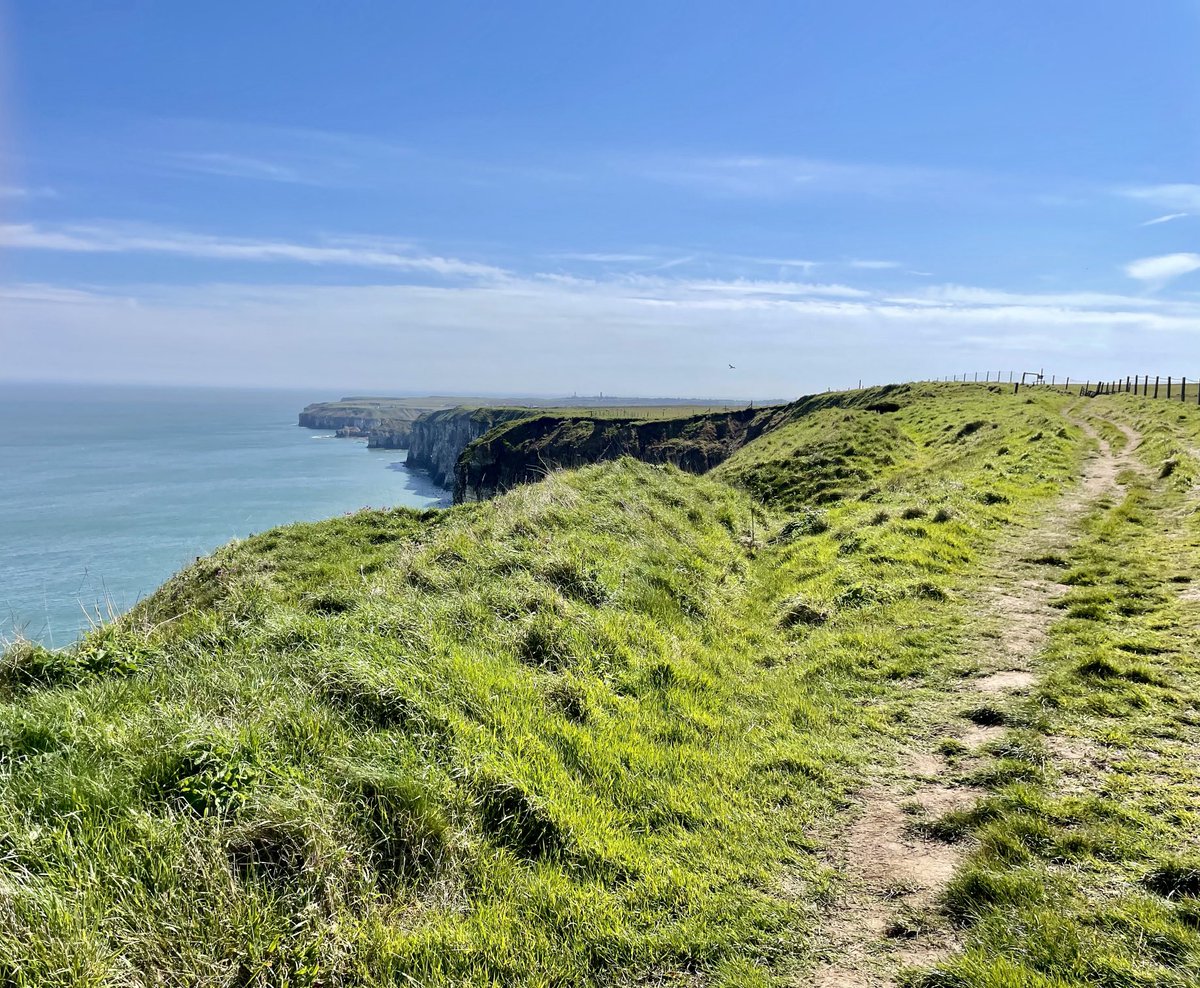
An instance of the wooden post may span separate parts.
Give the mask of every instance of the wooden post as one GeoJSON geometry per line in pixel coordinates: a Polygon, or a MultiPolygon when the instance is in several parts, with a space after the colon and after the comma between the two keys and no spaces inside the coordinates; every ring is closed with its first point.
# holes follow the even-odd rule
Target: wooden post
{"type": "Polygon", "coordinates": [[[1168,375],[1167,381],[1166,394],[1166,398],[1169,400],[1171,397],[1172,382],[1172,378],[1168,375]]]}
{"type": "Polygon", "coordinates": [[[1013,383],[1013,373],[1014,372],[1010,371],[1009,378],[1009,383],[1013,383]]]}
{"type": "Polygon", "coordinates": [[[1153,398],[1157,399],[1159,394],[1159,388],[1160,378],[1156,375],[1155,383],[1154,387],[1153,398]]]}
{"type": "Polygon", "coordinates": [[[1181,402],[1186,400],[1186,377],[1181,377],[1180,396],[1181,402]]]}
{"type": "Polygon", "coordinates": [[[1070,380],[1069,376],[1066,378],[1065,387],[1068,391],[1069,389],[1070,384],[1070,380]]]}

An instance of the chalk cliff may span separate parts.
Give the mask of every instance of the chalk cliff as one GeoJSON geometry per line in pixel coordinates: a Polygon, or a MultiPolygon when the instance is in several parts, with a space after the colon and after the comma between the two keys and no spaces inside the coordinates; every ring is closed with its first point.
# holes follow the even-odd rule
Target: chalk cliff
{"type": "Polygon", "coordinates": [[[463,408],[459,407],[426,413],[412,422],[408,445],[407,466],[426,470],[435,482],[446,488],[453,488],[457,460],[466,446],[498,425],[527,417],[531,414],[530,409],[510,408],[463,408]]]}

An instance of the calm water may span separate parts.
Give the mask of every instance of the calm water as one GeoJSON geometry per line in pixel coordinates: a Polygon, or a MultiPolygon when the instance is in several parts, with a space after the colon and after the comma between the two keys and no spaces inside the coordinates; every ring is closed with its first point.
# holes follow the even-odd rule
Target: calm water
{"type": "Polygon", "coordinates": [[[330,397],[311,393],[155,389],[0,384],[0,639],[22,634],[54,646],[66,645],[88,626],[84,611],[93,615],[125,610],[179,568],[227,541],[287,522],[321,519],[367,506],[402,505],[424,507],[444,502],[444,491],[402,466],[403,450],[367,450],[363,441],[339,440],[295,425],[297,413],[309,401],[330,397]]]}

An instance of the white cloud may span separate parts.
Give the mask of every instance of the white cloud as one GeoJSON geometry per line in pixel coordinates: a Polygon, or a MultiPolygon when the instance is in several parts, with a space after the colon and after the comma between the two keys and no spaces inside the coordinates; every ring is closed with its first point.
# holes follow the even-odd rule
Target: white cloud
{"type": "Polygon", "coordinates": [[[0,224],[0,245],[15,248],[84,253],[138,253],[176,255],[200,259],[259,262],[288,262],[311,265],[333,265],[463,277],[503,277],[506,272],[495,266],[446,257],[406,253],[378,241],[343,239],[317,245],[282,241],[222,238],[166,231],[144,231],[122,227],[76,226],[49,228],[28,224],[0,224]]]}
{"type": "Polygon", "coordinates": [[[1200,254],[1187,252],[1138,259],[1126,265],[1125,271],[1128,276],[1157,287],[1173,279],[1200,269],[1200,254]]]}
{"type": "Polygon", "coordinates": [[[57,198],[58,194],[56,190],[47,186],[35,187],[30,187],[6,185],[0,185],[0,199],[25,199],[48,198],[57,198]]]}
{"type": "Polygon", "coordinates": [[[598,252],[592,253],[584,252],[582,253],[563,253],[551,255],[556,258],[566,260],[576,260],[597,263],[642,263],[658,260],[653,255],[630,253],[608,253],[598,252]]]}
{"type": "Polygon", "coordinates": [[[167,162],[186,171],[219,176],[253,179],[294,184],[322,184],[304,175],[294,167],[251,156],[218,152],[177,152],[167,156],[167,162]]]}
{"type": "Polygon", "coordinates": [[[626,167],[644,179],[684,186],[715,195],[752,198],[783,198],[827,194],[890,196],[903,193],[939,194],[970,181],[962,174],[910,166],[839,162],[793,156],[742,156],[688,157],[667,155],[626,162],[626,167]]]}
{"type": "Polygon", "coordinates": [[[858,269],[875,270],[895,269],[903,266],[901,262],[888,260],[862,260],[856,259],[849,262],[850,267],[858,269]]]}
{"type": "Polygon", "coordinates": [[[1161,299],[1100,292],[1057,292],[1023,293],[951,284],[927,287],[910,298],[895,298],[891,300],[930,305],[961,306],[1008,306],[1065,307],[1079,309],[1114,310],[1131,309],[1168,308],[1173,304],[1161,299]]]}
{"type": "Polygon", "coordinates": [[[763,258],[753,257],[737,257],[733,259],[750,263],[783,268],[793,268],[802,270],[806,273],[811,272],[823,262],[804,259],[767,257],[763,258]]]}
{"type": "Polygon", "coordinates": [[[1191,214],[1184,212],[1177,212],[1164,215],[1146,221],[1138,225],[1145,227],[1156,225],[1187,217],[1191,214]]]}
{"type": "Polygon", "coordinates": [[[1200,184],[1182,183],[1173,183],[1127,187],[1117,191],[1124,196],[1154,204],[1167,209],[1187,211],[1200,211],[1200,184]]]}
{"type": "Polygon", "coordinates": [[[853,383],[854,379],[904,380],[961,369],[1023,369],[1022,364],[1083,376],[1137,352],[1148,368],[1184,366],[1196,347],[1200,305],[1186,300],[1138,299],[1118,295],[1009,293],[968,286],[939,286],[908,298],[882,295],[844,285],[743,279],[687,279],[642,275],[602,278],[550,275],[446,283],[333,286],[220,284],[127,288],[116,294],[43,285],[13,286],[0,294],[7,376],[105,378],[239,384],[503,392],[606,391],[655,395],[751,394],[784,397],[853,383]]]}

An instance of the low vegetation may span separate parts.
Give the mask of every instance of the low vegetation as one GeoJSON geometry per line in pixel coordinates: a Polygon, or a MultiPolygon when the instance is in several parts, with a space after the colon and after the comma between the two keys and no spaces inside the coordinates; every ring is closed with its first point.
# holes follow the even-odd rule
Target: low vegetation
{"type": "Polygon", "coordinates": [[[1015,725],[992,748],[1007,770],[978,778],[990,791],[974,808],[937,821],[946,840],[972,840],[973,851],[948,890],[944,908],[965,935],[966,951],[911,981],[927,988],[1016,985],[1180,986],[1200,984],[1200,768],[1195,757],[1200,736],[1200,664],[1196,656],[1200,575],[1200,503],[1194,483],[1200,475],[1200,416],[1122,395],[1083,406],[1104,436],[1123,449],[1130,440],[1113,422],[1132,423],[1142,438],[1136,451],[1141,467],[1120,475],[1121,494],[1101,501],[1084,520],[1082,535],[1070,557],[1041,560],[1064,586],[1048,645],[1039,657],[1039,684],[1026,698],[1010,703],[1002,722],[1015,725]]]}
{"type": "MultiPolygon", "coordinates": [[[[436,512],[375,511],[267,532],[196,562],[132,612],[61,653],[18,642],[0,661],[0,981],[13,985],[770,984],[803,975],[821,955],[820,912],[841,886],[827,843],[855,812],[855,796],[871,766],[896,758],[920,712],[966,674],[976,639],[969,595],[981,561],[1013,526],[1033,525],[1075,477],[1093,441],[1061,414],[1078,397],[958,385],[921,385],[821,397],[773,412],[769,428],[704,477],[627,459],[559,473],[490,501],[436,512]]],[[[1195,624],[1179,591],[1194,566],[1192,417],[1107,397],[1103,408],[1141,428],[1150,477],[1129,478],[1126,498],[1097,511],[1076,554],[1044,564],[1070,585],[1036,694],[979,714],[1012,727],[978,808],[925,825],[975,848],[943,904],[967,949],[914,979],[925,985],[1185,984],[1197,954],[1196,775],[1186,753],[1200,721],[1189,659],[1195,624]],[[1057,739],[1072,739],[1113,771],[1063,787],[1057,739]]]]}

